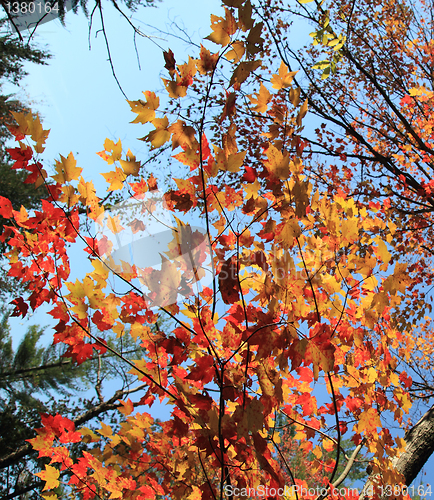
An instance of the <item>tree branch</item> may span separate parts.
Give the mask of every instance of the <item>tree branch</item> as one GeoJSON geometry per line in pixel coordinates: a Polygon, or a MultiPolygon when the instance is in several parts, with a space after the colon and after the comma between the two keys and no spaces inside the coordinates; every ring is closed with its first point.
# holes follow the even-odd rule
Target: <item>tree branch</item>
{"type": "Polygon", "coordinates": [[[2,497],[2,500],[10,500],[26,493],[44,485],[44,482],[38,482],[30,485],[24,488],[17,490],[15,490],[11,493],[7,495],[2,497]]]}
{"type": "MultiPolygon", "coordinates": [[[[88,421],[105,412],[116,409],[120,406],[114,403],[128,394],[138,391],[148,386],[145,383],[132,389],[126,390],[118,390],[110,399],[95,406],[84,413],[75,419],[72,420],[76,426],[78,426],[88,421]]],[[[0,470],[5,468],[13,464],[20,459],[28,455],[33,451],[30,443],[27,443],[19,448],[19,449],[0,459],[0,470]]]]}
{"type": "MultiPolygon", "coordinates": [[[[404,476],[404,484],[408,486],[413,482],[431,455],[434,451],[434,404],[421,418],[414,426],[405,433],[404,439],[406,443],[406,450],[397,458],[393,459],[392,463],[395,469],[404,476]]],[[[372,489],[379,475],[373,472],[368,479],[361,493],[360,500],[368,499],[368,491],[372,489]]]]}

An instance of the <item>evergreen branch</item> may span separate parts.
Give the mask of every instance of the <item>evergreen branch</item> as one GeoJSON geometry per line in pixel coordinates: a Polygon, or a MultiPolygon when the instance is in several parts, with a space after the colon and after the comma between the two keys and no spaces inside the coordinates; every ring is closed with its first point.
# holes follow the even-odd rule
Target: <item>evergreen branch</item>
{"type": "MultiPolygon", "coordinates": [[[[72,359],[66,359],[56,363],[51,363],[43,365],[21,369],[2,373],[0,373],[0,380],[7,377],[38,371],[46,370],[72,364],[72,359]]],[[[114,355],[110,353],[111,354],[102,355],[101,358],[105,358],[114,357],[114,355]]],[[[126,351],[122,354],[129,354],[137,351],[133,349],[133,350],[126,351]]],[[[84,362],[94,361],[98,358],[88,358],[84,362]]]]}

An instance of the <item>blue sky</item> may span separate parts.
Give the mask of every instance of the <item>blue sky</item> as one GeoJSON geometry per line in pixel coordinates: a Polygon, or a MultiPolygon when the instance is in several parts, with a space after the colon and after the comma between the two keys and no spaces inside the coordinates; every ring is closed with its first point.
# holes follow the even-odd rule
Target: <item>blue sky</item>
{"type": "MultiPolygon", "coordinates": [[[[146,152],[142,142],[136,139],[148,133],[144,126],[130,123],[135,117],[116,83],[111,70],[102,33],[95,35],[100,26],[96,18],[91,38],[92,50],[88,44],[88,21],[82,13],[75,15],[70,11],[66,16],[66,28],[62,27],[59,19],[38,27],[36,40],[40,46],[46,46],[53,57],[46,66],[28,64],[26,68],[29,74],[18,88],[10,87],[6,90],[17,92],[19,97],[31,104],[34,111],[39,112],[44,128],[51,130],[42,159],[48,173],[61,153],[65,157],[72,151],[86,181],[93,180],[99,194],[103,194],[107,186],[100,173],[107,171],[107,165],[95,152],[103,150],[104,139],[121,140],[125,151],[129,148],[142,160],[146,159],[146,152]]],[[[133,38],[133,32],[129,25],[114,9],[109,7],[104,11],[106,28],[116,74],[129,101],[143,98],[142,91],[151,90],[157,91],[163,89],[160,77],[164,69],[164,61],[161,49],[156,43],[165,49],[171,47],[180,63],[188,57],[188,45],[178,39],[159,33],[157,29],[182,35],[173,23],[186,30],[191,38],[197,42],[210,33],[210,13],[219,11],[221,5],[216,0],[203,2],[167,0],[159,4],[157,8],[143,8],[133,14],[132,21],[146,34],[155,38],[136,37],[141,69],[138,65],[133,38]]],[[[11,318],[15,343],[24,333],[22,326],[28,321],[11,318]]],[[[44,311],[38,311],[30,319],[31,323],[52,324],[44,311]]]]}

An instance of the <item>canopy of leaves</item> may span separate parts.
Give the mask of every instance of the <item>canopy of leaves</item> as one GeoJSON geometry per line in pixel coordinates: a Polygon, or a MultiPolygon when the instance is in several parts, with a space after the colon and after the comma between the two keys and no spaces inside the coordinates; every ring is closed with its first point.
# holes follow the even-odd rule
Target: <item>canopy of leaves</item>
{"type": "MultiPolygon", "coordinates": [[[[141,397],[119,401],[120,427],[101,422],[95,432],[60,414],[44,416],[31,445],[48,462],[38,475],[52,500],[62,474],[70,494],[82,499],[106,497],[143,500],[160,496],[197,499],[225,498],[228,488],[283,487],[289,476],[294,485],[308,486],[301,469],[297,478],[285,456],[276,421],[288,419],[311,462],[310,469],[326,489],[342,484],[342,462],[352,468],[361,449],[368,453],[377,488],[413,479],[396,466],[407,443],[390,429],[406,427],[414,396],[411,369],[430,362],[432,339],[422,285],[430,284],[431,272],[407,257],[421,256],[421,219],[413,211],[413,239],[406,247],[402,213],[389,199],[393,195],[412,204],[416,194],[426,202],[431,194],[410,190],[412,173],[424,158],[416,156],[401,175],[393,167],[375,181],[376,161],[382,163],[390,134],[400,138],[403,148],[421,147],[415,135],[390,119],[390,129],[371,127],[365,138],[356,130],[372,118],[356,104],[365,86],[375,106],[380,97],[397,109],[393,89],[377,94],[371,78],[350,59],[345,37],[333,29],[332,20],[346,17],[349,28],[378,20],[392,47],[398,30],[406,30],[407,22],[391,26],[386,17],[404,10],[401,4],[364,2],[369,19],[355,18],[356,4],[342,8],[334,18],[320,3],[312,12],[317,25],[313,41],[340,56],[307,67],[324,72],[310,82],[314,89],[327,89],[346,57],[359,72],[361,87],[342,100],[343,113],[354,105],[364,119],[342,120],[353,143],[320,127],[314,137],[307,137],[308,110],[328,107],[300,82],[283,49],[298,57],[280,37],[287,24],[274,13],[292,14],[279,4],[254,6],[249,0],[225,0],[225,11],[211,17],[211,33],[186,63],[178,63],[172,50],[165,53],[167,105],[161,106],[155,93],[147,91],[144,99],[129,102],[149,151],[171,144],[173,153],[167,163],[184,170],[158,199],[156,178],[146,175],[138,160],[119,142],[106,140],[99,156],[108,163],[107,191],[140,204],[142,210],[126,221],[111,214],[71,154],[58,159],[49,198],[31,217],[25,210],[16,211],[6,198],[0,199],[0,214],[11,221],[4,234],[11,245],[9,273],[27,282],[31,297],[15,299],[15,315],[47,303],[56,321],[54,344],[65,343],[67,356],[79,364],[108,349],[140,382],[141,397]],[[146,228],[140,218],[144,213],[161,222],[158,202],[175,215],[173,226],[164,223],[168,244],[159,268],[141,265],[144,256],[134,254],[133,236],[146,228]],[[85,253],[92,267],[81,279],[70,280],[69,243],[86,242],[85,253]],[[110,333],[139,340],[144,352],[133,361],[108,343],[110,333]],[[157,399],[171,405],[170,418],[156,426],[148,410],[157,399]],[[196,213],[210,244],[201,246],[204,234],[190,227],[186,245],[183,215],[196,213]],[[315,158],[314,146],[335,159],[337,166],[315,158]],[[341,448],[346,437],[356,446],[350,457],[341,448]],[[171,318],[176,327],[155,327],[160,317],[171,318]],[[214,273],[209,282],[197,287],[209,268],[214,273]],[[90,445],[77,454],[73,447],[80,441],[90,445]],[[105,222],[110,231],[101,236],[98,229],[105,222]],[[122,247],[120,241],[126,232],[132,240],[122,247]],[[368,183],[364,176],[367,163],[372,164],[368,183]],[[397,173],[399,182],[388,178],[397,173]]],[[[17,139],[15,168],[22,168],[37,186],[49,178],[39,158],[49,133],[33,115],[16,114],[16,125],[10,129],[17,139]]],[[[430,141],[430,124],[415,119],[425,97],[409,110],[394,114],[415,121],[430,141]]],[[[404,95],[403,109],[414,96],[432,96],[420,86],[404,95]]],[[[350,77],[344,87],[352,92],[350,77]]],[[[372,64],[372,73],[384,77],[372,64]]]]}
{"type": "Polygon", "coordinates": [[[310,112],[323,122],[315,131],[304,131],[307,143],[303,156],[316,183],[331,194],[341,190],[358,200],[379,202],[385,209],[397,228],[389,249],[393,260],[407,262],[413,285],[413,295],[407,298],[405,307],[391,314],[400,332],[413,332],[415,354],[409,358],[395,351],[400,360],[397,372],[409,369],[413,379],[410,390],[422,408],[431,403],[434,384],[431,367],[433,362],[431,289],[433,277],[433,189],[433,81],[432,77],[433,39],[432,1],[410,2],[360,0],[354,2],[300,3],[288,8],[279,1],[273,2],[259,12],[269,23],[268,52],[271,56],[277,52],[287,66],[300,71],[295,78],[303,98],[309,98],[310,112]],[[291,23],[306,19],[312,27],[312,41],[295,51],[287,41],[291,35],[291,23]]]}

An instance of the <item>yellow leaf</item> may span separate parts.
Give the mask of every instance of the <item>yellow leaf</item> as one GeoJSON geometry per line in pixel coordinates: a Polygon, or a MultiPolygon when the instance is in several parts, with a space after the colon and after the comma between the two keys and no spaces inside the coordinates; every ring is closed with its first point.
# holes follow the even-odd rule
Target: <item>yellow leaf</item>
{"type": "Polygon", "coordinates": [[[377,372],[375,368],[374,367],[370,367],[368,370],[366,379],[367,383],[371,383],[371,384],[375,382],[377,378],[377,372]]]}
{"type": "Polygon", "coordinates": [[[42,185],[43,185],[44,181],[48,176],[45,170],[44,169],[40,169],[39,175],[36,181],[34,181],[34,185],[36,189],[42,185]]]}
{"type": "Polygon", "coordinates": [[[180,85],[187,87],[193,82],[193,77],[196,73],[197,69],[196,64],[196,60],[189,56],[188,62],[178,66],[179,73],[180,79],[180,85]]]}
{"type": "Polygon", "coordinates": [[[299,237],[301,234],[301,229],[296,219],[290,219],[280,224],[276,230],[276,240],[282,243],[283,248],[291,248],[294,243],[294,239],[299,237]]]}
{"type": "Polygon", "coordinates": [[[45,494],[41,495],[44,499],[45,500],[58,500],[58,496],[54,493],[50,493],[52,494],[45,494]]]}
{"type": "Polygon", "coordinates": [[[326,452],[330,452],[334,450],[335,446],[335,443],[330,439],[324,439],[323,443],[323,447],[326,452]]]}
{"type": "Polygon", "coordinates": [[[123,183],[126,178],[126,174],[118,167],[116,167],[116,169],[113,173],[113,171],[107,173],[103,173],[101,174],[110,185],[107,189],[107,191],[110,191],[119,190],[123,188],[123,183]]]}
{"type": "Polygon", "coordinates": [[[397,437],[396,436],[395,440],[397,447],[400,452],[404,452],[406,448],[407,443],[406,442],[403,438],[397,437]]]}
{"type": "Polygon", "coordinates": [[[308,100],[306,99],[299,111],[298,115],[296,119],[296,124],[299,126],[301,126],[302,120],[306,114],[308,110],[308,100]]]}
{"type": "Polygon", "coordinates": [[[267,159],[264,163],[268,171],[272,174],[279,179],[284,180],[289,177],[289,153],[286,151],[284,156],[273,144],[269,144],[269,146],[265,153],[267,155],[267,159]]]}
{"type": "Polygon", "coordinates": [[[385,291],[390,293],[395,296],[397,292],[404,292],[410,280],[406,271],[407,265],[406,263],[396,263],[393,275],[389,276],[383,283],[383,287],[385,291]]]}
{"type": "Polygon", "coordinates": [[[249,98],[252,103],[257,105],[252,109],[260,113],[264,113],[267,111],[267,107],[269,100],[270,102],[271,95],[267,88],[261,83],[259,92],[260,93],[256,94],[256,98],[252,96],[249,96],[249,98]]]}
{"type": "Polygon", "coordinates": [[[96,198],[96,191],[92,181],[86,182],[81,177],[78,186],[78,191],[79,191],[81,195],[80,200],[85,205],[88,199],[93,200],[96,198]]]}
{"type": "Polygon", "coordinates": [[[233,154],[224,155],[226,154],[222,149],[215,145],[213,146],[216,155],[215,160],[218,166],[219,170],[227,171],[232,172],[238,172],[243,164],[246,153],[246,151],[233,154]]]}
{"type": "Polygon", "coordinates": [[[142,413],[138,413],[132,417],[129,418],[129,422],[133,424],[141,429],[147,429],[152,426],[153,422],[153,419],[149,413],[144,412],[142,413]]]}
{"type": "Polygon", "coordinates": [[[201,44],[200,58],[197,62],[197,68],[200,74],[204,75],[210,72],[214,71],[218,60],[219,54],[217,53],[212,54],[211,52],[202,45],[201,44]]]}
{"type": "Polygon", "coordinates": [[[187,147],[191,149],[197,149],[197,142],[195,138],[195,130],[192,126],[187,126],[183,120],[179,120],[172,125],[167,129],[172,135],[172,149],[174,149],[180,145],[184,150],[187,147]]]}
{"type": "Polygon", "coordinates": [[[58,480],[59,476],[59,472],[56,468],[49,465],[45,465],[45,471],[34,474],[46,482],[45,487],[44,485],[43,491],[56,488],[60,484],[58,480]]]}
{"type": "Polygon", "coordinates": [[[357,218],[353,217],[342,221],[342,229],[343,241],[350,243],[352,243],[357,240],[359,234],[358,223],[357,218]]]}
{"type": "Polygon", "coordinates": [[[409,95],[412,96],[416,96],[427,95],[428,97],[432,97],[434,94],[434,92],[428,90],[423,86],[419,87],[415,87],[410,89],[409,91],[409,95]]]}
{"type": "Polygon", "coordinates": [[[243,42],[241,41],[236,41],[231,44],[231,50],[225,53],[225,55],[226,59],[230,60],[234,60],[234,63],[238,63],[242,58],[245,52],[245,47],[243,42]]]}
{"type": "Polygon", "coordinates": [[[80,429],[80,433],[81,433],[83,437],[83,441],[87,443],[92,442],[98,442],[101,438],[95,434],[92,430],[86,427],[84,427],[80,429]]]}
{"type": "Polygon", "coordinates": [[[110,165],[116,161],[120,160],[122,152],[122,146],[120,138],[117,143],[107,138],[104,143],[104,151],[96,153],[110,165]],[[111,152],[111,155],[107,154],[111,152]]]}
{"type": "Polygon", "coordinates": [[[34,438],[28,440],[32,446],[34,450],[41,451],[52,447],[54,440],[54,433],[50,432],[44,428],[38,430],[38,435],[34,438]]]}
{"type": "Polygon", "coordinates": [[[303,168],[302,160],[299,158],[294,158],[294,160],[290,162],[289,167],[290,167],[290,171],[295,174],[298,174],[302,172],[303,168]]]}
{"type": "Polygon", "coordinates": [[[152,143],[152,149],[158,148],[167,142],[170,138],[170,133],[168,129],[169,124],[167,116],[160,119],[156,119],[152,122],[156,129],[156,130],[152,131],[145,137],[140,140],[145,140],[152,143]]]}
{"type": "Polygon", "coordinates": [[[198,167],[200,163],[200,154],[197,148],[192,149],[190,148],[182,152],[181,152],[177,154],[172,157],[176,159],[182,163],[187,165],[191,167],[192,170],[198,167]]]}
{"type": "Polygon", "coordinates": [[[11,112],[14,118],[18,125],[18,130],[24,135],[31,135],[32,140],[36,142],[35,151],[38,153],[42,153],[45,149],[43,146],[49,134],[50,130],[43,130],[43,129],[38,116],[34,117],[31,112],[27,113],[21,113],[11,112]]]}
{"type": "Polygon", "coordinates": [[[133,338],[135,341],[139,338],[143,339],[150,338],[150,329],[139,323],[133,323],[131,326],[129,333],[133,338]]]}
{"type": "Polygon", "coordinates": [[[375,240],[377,244],[377,248],[375,248],[375,251],[376,255],[380,257],[384,264],[388,264],[391,258],[391,254],[390,254],[384,241],[378,236],[377,236],[375,240]]]}
{"type": "MultiPolygon", "coordinates": [[[[375,294],[372,300],[370,308],[375,309],[380,317],[385,309],[385,308],[389,306],[390,302],[388,294],[384,292],[380,292],[376,294],[375,294]]],[[[369,315],[365,315],[365,320],[368,316],[369,315]]]]}
{"type": "Polygon", "coordinates": [[[117,409],[122,413],[122,414],[126,416],[130,414],[134,411],[134,406],[131,400],[129,398],[126,402],[122,400],[120,402],[122,406],[117,409]]]}
{"type": "Polygon", "coordinates": [[[73,186],[69,185],[65,185],[61,187],[62,194],[59,198],[60,202],[67,203],[68,207],[72,207],[73,206],[78,202],[79,198],[80,198],[78,194],[76,194],[76,190],[73,186]]]}
{"type": "Polygon", "coordinates": [[[24,135],[28,135],[32,132],[30,132],[31,128],[31,123],[33,119],[31,112],[27,113],[23,113],[11,112],[14,118],[18,125],[18,130],[24,135]]]}
{"type": "Polygon", "coordinates": [[[279,90],[283,88],[289,88],[292,84],[293,78],[297,72],[289,72],[287,67],[282,60],[279,70],[279,74],[273,74],[271,80],[272,85],[275,89],[279,90]]]}
{"type": "Polygon", "coordinates": [[[381,427],[381,421],[379,416],[376,410],[371,407],[361,413],[358,423],[356,424],[357,432],[362,433],[364,430],[368,433],[375,433],[377,428],[377,427],[381,427]]]}
{"type": "Polygon", "coordinates": [[[332,371],[334,364],[334,351],[332,346],[329,346],[329,349],[321,348],[323,349],[318,348],[315,344],[309,343],[307,347],[306,355],[310,354],[312,364],[314,379],[318,381],[319,371],[321,369],[325,372],[332,371]]]}
{"type": "Polygon", "coordinates": [[[192,492],[187,498],[189,499],[187,500],[201,500],[202,498],[202,492],[199,487],[195,486],[192,486],[193,491],[192,492]]]}
{"type": "Polygon", "coordinates": [[[267,372],[263,365],[258,365],[256,371],[260,387],[263,395],[270,397],[276,396],[275,395],[276,388],[270,376],[267,372]]]}
{"type": "Polygon", "coordinates": [[[86,183],[82,177],[81,177],[77,188],[80,194],[80,202],[86,206],[90,208],[90,212],[89,217],[93,220],[97,220],[104,212],[104,208],[99,205],[99,199],[96,195],[96,191],[92,181],[86,183]]]}
{"type": "Polygon", "coordinates": [[[119,218],[119,216],[108,216],[107,224],[107,228],[114,234],[117,234],[123,230],[124,230],[124,227],[122,227],[119,218]]]}
{"type": "Polygon", "coordinates": [[[140,162],[136,162],[136,158],[128,148],[127,156],[126,154],[126,160],[124,160],[120,159],[119,162],[123,170],[126,175],[132,175],[136,176],[140,175],[138,173],[141,165],[140,162]]]}
{"type": "Polygon", "coordinates": [[[63,184],[72,180],[78,180],[80,175],[82,171],[82,168],[76,167],[76,161],[74,157],[72,152],[70,152],[67,158],[66,158],[61,155],[60,156],[61,161],[60,162],[56,160],[56,166],[55,166],[57,174],[53,175],[53,179],[60,184],[63,184]]]}
{"type": "MultiPolygon", "coordinates": [[[[244,184],[243,189],[245,190],[246,194],[246,199],[248,199],[251,197],[255,198],[254,199],[258,198],[258,192],[261,187],[260,183],[257,179],[252,183],[244,184]]],[[[267,205],[265,201],[265,203],[265,208],[267,205]]]]}
{"type": "Polygon", "coordinates": [[[296,206],[295,215],[300,218],[305,217],[306,215],[306,209],[309,205],[309,197],[308,193],[310,186],[308,179],[302,182],[297,181],[291,191],[292,196],[293,195],[296,206]]]}
{"type": "Polygon", "coordinates": [[[127,101],[130,105],[132,111],[138,115],[131,123],[141,123],[143,124],[153,120],[155,117],[155,111],[159,106],[159,99],[154,92],[147,91],[143,92],[146,98],[146,103],[141,100],[135,101],[127,101]]]}
{"type": "Polygon", "coordinates": [[[162,266],[161,270],[154,270],[149,274],[143,273],[140,280],[150,291],[153,295],[152,299],[155,304],[161,306],[175,304],[177,300],[178,290],[181,280],[181,272],[177,269],[176,264],[161,256],[162,262],[162,266]]]}
{"type": "Polygon", "coordinates": [[[184,97],[187,92],[187,85],[182,85],[181,77],[176,73],[176,80],[168,80],[163,78],[162,80],[168,93],[170,97],[176,99],[180,97],[184,97]]]}
{"type": "Polygon", "coordinates": [[[98,433],[105,437],[109,437],[113,435],[113,431],[111,427],[103,422],[101,421],[100,420],[101,427],[102,425],[101,430],[97,430],[98,433]]]}
{"type": "Polygon", "coordinates": [[[43,146],[49,134],[50,130],[43,130],[42,125],[40,122],[39,116],[35,116],[37,117],[32,120],[30,129],[31,133],[31,137],[34,142],[36,142],[35,151],[38,153],[42,153],[45,149],[43,146]]]}
{"type": "Polygon", "coordinates": [[[291,88],[289,92],[288,97],[293,106],[296,107],[299,105],[300,101],[301,88],[300,90],[299,86],[298,88],[291,88]]]}

